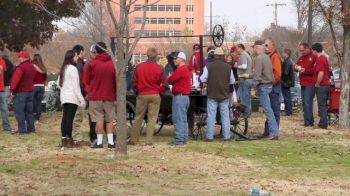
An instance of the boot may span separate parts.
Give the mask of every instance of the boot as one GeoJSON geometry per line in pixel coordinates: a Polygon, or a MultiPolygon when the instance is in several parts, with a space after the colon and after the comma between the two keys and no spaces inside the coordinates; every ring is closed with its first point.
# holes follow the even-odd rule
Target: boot
{"type": "Polygon", "coordinates": [[[73,148],[74,146],[74,142],[72,138],[65,138],[67,139],[67,143],[66,147],[69,148],[73,148]]]}
{"type": "Polygon", "coordinates": [[[67,147],[67,138],[61,138],[61,145],[58,147],[67,147]]]}

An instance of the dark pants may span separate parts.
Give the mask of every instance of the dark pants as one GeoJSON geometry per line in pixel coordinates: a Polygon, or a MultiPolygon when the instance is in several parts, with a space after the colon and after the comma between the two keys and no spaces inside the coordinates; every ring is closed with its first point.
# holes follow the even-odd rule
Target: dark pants
{"type": "Polygon", "coordinates": [[[320,120],[318,126],[321,128],[327,128],[328,124],[327,110],[328,110],[327,106],[327,102],[329,98],[330,89],[329,86],[322,86],[320,87],[316,87],[315,90],[317,98],[318,108],[318,113],[320,117],[320,120]]]}
{"type": "Polygon", "coordinates": [[[303,106],[304,118],[304,126],[312,126],[314,125],[313,110],[313,101],[315,94],[315,87],[313,86],[302,86],[301,89],[301,93],[303,106]]]}
{"type": "Polygon", "coordinates": [[[96,122],[92,122],[91,119],[90,113],[89,115],[88,113],[89,121],[89,126],[90,130],[89,132],[90,142],[92,142],[97,139],[96,128],[96,122]]]}
{"type": "Polygon", "coordinates": [[[292,99],[291,88],[289,87],[285,88],[287,87],[282,87],[282,94],[284,99],[285,109],[285,114],[288,115],[292,115],[293,111],[292,99]]]}
{"type": "Polygon", "coordinates": [[[18,92],[20,93],[15,93],[14,100],[14,107],[16,119],[18,123],[18,131],[23,133],[30,132],[35,132],[34,120],[33,109],[33,92],[18,92]]]}
{"type": "Polygon", "coordinates": [[[72,138],[72,132],[73,122],[76,111],[78,107],[78,105],[70,103],[66,103],[64,104],[63,105],[63,115],[61,125],[61,129],[62,137],[72,138]]]}
{"type": "MultiPolygon", "coordinates": [[[[280,99],[281,91],[281,84],[277,84],[272,87],[272,90],[270,94],[269,95],[271,107],[273,111],[277,125],[279,128],[280,120],[280,116],[281,98],[280,99]]],[[[265,121],[264,135],[268,136],[269,134],[268,123],[269,122],[265,121]]]]}
{"type": "Polygon", "coordinates": [[[44,86],[34,86],[34,94],[33,109],[35,120],[40,120],[41,112],[41,104],[44,97],[45,90],[44,86]]]}

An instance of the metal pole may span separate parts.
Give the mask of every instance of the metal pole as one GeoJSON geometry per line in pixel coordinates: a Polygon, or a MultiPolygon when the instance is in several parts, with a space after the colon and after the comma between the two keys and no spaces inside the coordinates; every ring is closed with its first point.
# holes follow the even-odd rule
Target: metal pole
{"type": "Polygon", "coordinates": [[[102,4],[103,0],[100,0],[100,39],[102,42],[103,38],[103,12],[102,14],[103,10],[102,4]]]}
{"type": "Polygon", "coordinates": [[[309,4],[308,17],[308,43],[311,47],[312,43],[312,23],[313,17],[312,13],[313,5],[313,0],[309,0],[309,4]]]}
{"type": "Polygon", "coordinates": [[[277,20],[278,22],[277,15],[278,17],[277,12],[278,8],[276,7],[278,6],[276,2],[275,4],[275,24],[277,27],[277,20]]]}
{"type": "Polygon", "coordinates": [[[212,2],[210,2],[210,34],[212,31],[212,2]]]}
{"type": "Polygon", "coordinates": [[[201,73],[200,73],[201,75],[203,70],[201,69],[204,67],[203,62],[203,60],[202,60],[204,56],[203,53],[203,36],[201,36],[203,35],[199,36],[200,51],[200,65],[201,71],[200,69],[201,73]]]}

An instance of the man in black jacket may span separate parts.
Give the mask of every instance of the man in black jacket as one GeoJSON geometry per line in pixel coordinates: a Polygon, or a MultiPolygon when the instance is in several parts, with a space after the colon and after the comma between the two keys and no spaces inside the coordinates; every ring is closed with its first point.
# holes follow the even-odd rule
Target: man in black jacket
{"type": "Polygon", "coordinates": [[[282,65],[282,74],[281,78],[282,82],[282,94],[284,99],[285,109],[285,115],[288,116],[292,115],[293,111],[291,88],[292,87],[294,87],[294,77],[293,64],[294,64],[290,57],[291,55],[291,50],[289,49],[284,49],[282,53],[283,62],[282,65]]]}

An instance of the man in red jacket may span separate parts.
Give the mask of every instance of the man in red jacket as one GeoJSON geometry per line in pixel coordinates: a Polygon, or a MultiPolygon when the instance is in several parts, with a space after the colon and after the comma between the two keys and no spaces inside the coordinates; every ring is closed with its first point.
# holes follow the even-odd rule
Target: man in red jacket
{"type": "Polygon", "coordinates": [[[22,51],[17,54],[17,56],[19,59],[20,63],[15,69],[11,82],[10,91],[12,96],[14,96],[14,107],[16,119],[18,123],[18,132],[22,134],[28,133],[35,132],[34,120],[33,107],[33,100],[34,78],[36,71],[33,65],[30,61],[30,55],[28,51],[22,51]]]}
{"type": "Polygon", "coordinates": [[[135,123],[132,129],[130,141],[127,143],[130,145],[134,145],[138,142],[140,134],[141,126],[146,111],[148,111],[147,115],[148,119],[146,130],[146,145],[152,145],[152,138],[158,116],[161,100],[161,95],[165,89],[164,81],[163,68],[162,66],[156,63],[156,58],[158,54],[157,50],[155,48],[151,48],[147,50],[147,54],[148,60],[142,63],[137,66],[134,75],[134,88],[138,94],[136,102],[136,112],[135,123]]]}
{"type": "Polygon", "coordinates": [[[193,44],[193,54],[189,62],[189,68],[192,72],[193,70],[197,75],[201,75],[201,74],[203,70],[204,64],[205,66],[205,60],[203,55],[201,60],[200,55],[200,46],[199,44],[195,44],[194,46],[193,44]],[[202,65],[201,63],[202,60],[202,65]]]}
{"type": "Polygon", "coordinates": [[[296,66],[295,64],[295,69],[298,73],[299,71],[299,76],[301,88],[301,95],[303,104],[304,120],[304,126],[307,127],[313,127],[314,123],[313,112],[313,101],[315,94],[315,87],[314,74],[315,70],[314,66],[316,59],[316,57],[311,50],[308,44],[306,43],[301,43],[299,46],[299,52],[301,55],[298,60],[296,66]]]}
{"type": "Polygon", "coordinates": [[[175,128],[175,136],[174,141],[170,145],[183,145],[187,144],[189,131],[187,117],[187,113],[189,106],[189,96],[191,89],[191,80],[192,76],[191,73],[186,65],[185,60],[186,62],[186,56],[184,52],[179,52],[174,62],[175,66],[177,67],[175,71],[168,78],[169,84],[173,85],[172,91],[174,95],[172,102],[172,118],[175,128]]]}
{"type": "Polygon", "coordinates": [[[113,121],[115,118],[116,85],[115,69],[110,55],[106,52],[107,48],[105,42],[99,42],[96,46],[97,55],[91,62],[85,75],[85,81],[89,88],[88,96],[89,102],[89,113],[91,117],[92,122],[96,122],[97,142],[92,148],[103,148],[103,143],[104,125],[106,122],[106,127],[108,142],[108,148],[114,148],[115,146],[113,136],[113,121]]]}

